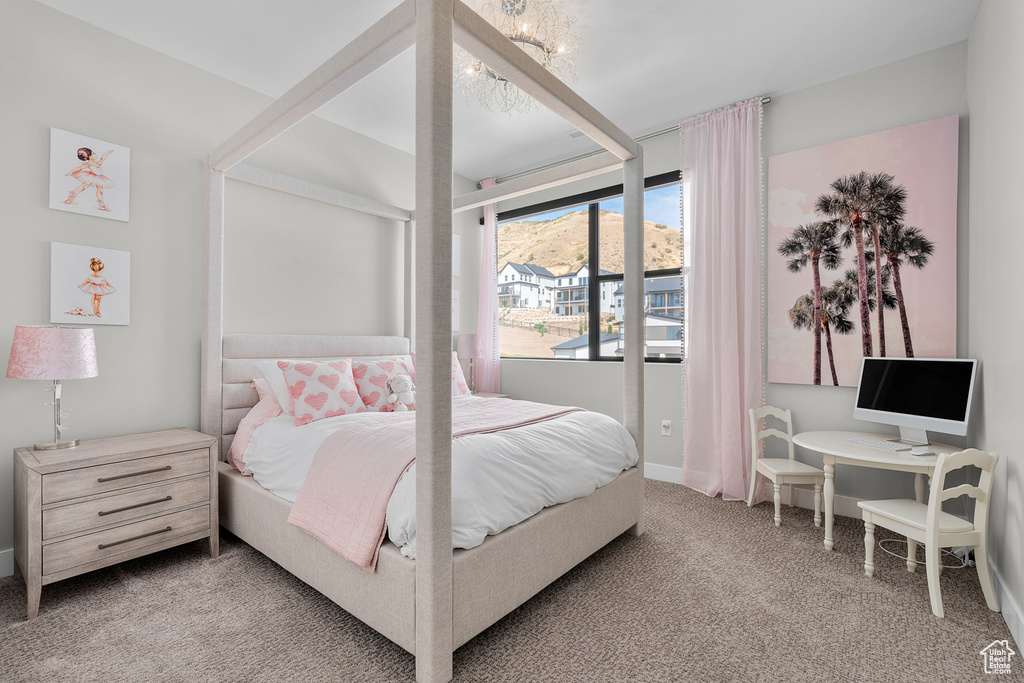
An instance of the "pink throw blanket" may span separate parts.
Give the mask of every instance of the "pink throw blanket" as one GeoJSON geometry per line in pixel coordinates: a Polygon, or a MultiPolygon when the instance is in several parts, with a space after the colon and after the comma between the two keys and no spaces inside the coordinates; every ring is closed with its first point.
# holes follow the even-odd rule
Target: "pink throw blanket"
{"type": "MultiPolygon", "coordinates": [[[[344,425],[321,443],[287,521],[324,543],[347,559],[370,571],[374,570],[381,545],[386,532],[385,518],[388,501],[399,479],[415,460],[415,412],[393,414],[367,415],[344,425]]],[[[454,403],[452,409],[453,438],[509,429],[546,420],[582,409],[506,399],[478,399],[454,403]]]]}

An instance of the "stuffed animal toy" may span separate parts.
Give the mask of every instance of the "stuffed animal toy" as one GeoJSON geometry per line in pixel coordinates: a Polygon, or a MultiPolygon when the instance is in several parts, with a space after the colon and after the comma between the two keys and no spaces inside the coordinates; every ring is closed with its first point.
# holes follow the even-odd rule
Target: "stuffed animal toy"
{"type": "Polygon", "coordinates": [[[392,406],[393,412],[403,412],[414,409],[415,398],[414,397],[414,386],[410,376],[406,374],[396,374],[393,378],[388,381],[388,390],[389,392],[388,401],[392,406]]]}

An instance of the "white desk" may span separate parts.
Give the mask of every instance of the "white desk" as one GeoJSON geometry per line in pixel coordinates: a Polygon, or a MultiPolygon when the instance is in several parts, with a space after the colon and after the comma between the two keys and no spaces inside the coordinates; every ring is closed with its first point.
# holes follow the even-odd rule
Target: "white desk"
{"type": "MultiPolygon", "coordinates": [[[[820,431],[800,433],[794,436],[794,444],[822,453],[824,465],[825,548],[830,550],[834,547],[833,530],[834,487],[835,463],[882,469],[902,471],[915,473],[915,493],[917,502],[924,502],[926,489],[926,476],[930,477],[936,464],[938,454],[959,452],[964,449],[944,444],[930,443],[927,448],[937,454],[929,456],[911,456],[909,451],[890,451],[845,441],[846,437],[861,437],[885,441],[896,437],[891,434],[877,434],[857,432],[820,431]]],[[[917,544],[911,541],[907,557],[914,557],[917,544]]]]}

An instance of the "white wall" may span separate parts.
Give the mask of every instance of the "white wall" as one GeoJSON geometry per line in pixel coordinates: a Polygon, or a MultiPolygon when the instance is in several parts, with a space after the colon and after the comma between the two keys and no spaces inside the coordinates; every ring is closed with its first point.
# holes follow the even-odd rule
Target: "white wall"
{"type": "MultiPolygon", "coordinates": [[[[768,155],[779,154],[952,114],[960,115],[960,164],[959,171],[957,281],[958,356],[967,355],[967,315],[969,283],[968,238],[970,233],[968,215],[968,156],[969,136],[966,74],[967,62],[967,43],[960,43],[861,73],[773,99],[765,119],[765,142],[768,155]]],[[[888,431],[895,433],[896,429],[852,419],[855,388],[840,387],[768,384],[766,402],[793,409],[795,431],[822,429],[888,431]]],[[[913,475],[901,473],[883,473],[866,468],[837,467],[836,494],[861,498],[913,497],[913,475]]],[[[799,457],[820,466],[821,456],[804,452],[799,457]]],[[[942,435],[942,441],[964,446],[965,439],[942,435]]]]}
{"type": "Polygon", "coordinates": [[[968,76],[971,119],[970,166],[971,170],[969,259],[971,278],[967,323],[968,352],[982,360],[980,418],[976,423],[975,442],[979,447],[999,453],[1001,460],[995,481],[990,536],[990,552],[1003,587],[1002,609],[1018,643],[1022,642],[1021,608],[1024,604],[1024,469],[1020,447],[1021,385],[1024,374],[1024,355],[1021,340],[1024,336],[1024,318],[1020,314],[1020,259],[1024,249],[1024,234],[1021,230],[1020,197],[1024,176],[1020,155],[1024,145],[1020,115],[1024,107],[1024,91],[1021,86],[1024,69],[1024,46],[1019,37],[1024,24],[1024,4],[1013,0],[986,0],[981,5],[968,40],[968,76]]]}
{"type": "MultiPolygon", "coordinates": [[[[129,251],[132,257],[131,326],[95,326],[100,377],[66,382],[62,406],[71,413],[67,438],[89,438],[174,427],[199,427],[202,242],[202,159],[270,103],[270,99],[96,28],[30,0],[3,0],[4,41],[0,42],[0,147],[7,157],[0,170],[3,201],[1,230],[8,292],[0,301],[0,359],[6,360],[15,325],[49,323],[49,242],[56,241],[129,251]],[[49,128],[53,126],[131,148],[131,221],[126,223],[52,210],[47,207],[49,128]]],[[[227,332],[282,332],[360,334],[401,334],[402,240],[397,224],[230,181],[227,193],[225,327],[227,332]]],[[[413,208],[412,157],[319,119],[311,117],[259,152],[249,162],[330,186],[413,208]]],[[[52,410],[43,405],[46,383],[0,379],[0,575],[8,568],[13,538],[12,449],[52,438],[52,410]]],[[[471,291],[477,289],[480,240],[475,216],[461,214],[454,230],[463,234],[461,275],[453,286],[471,291]]],[[[475,300],[461,311],[465,327],[476,328],[475,300]]],[[[456,178],[457,193],[473,189],[472,181],[456,178]]]]}

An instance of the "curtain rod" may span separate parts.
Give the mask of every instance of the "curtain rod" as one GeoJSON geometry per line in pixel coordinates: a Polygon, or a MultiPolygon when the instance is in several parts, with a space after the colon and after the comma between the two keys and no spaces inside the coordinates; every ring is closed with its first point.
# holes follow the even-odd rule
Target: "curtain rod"
{"type": "MultiPolygon", "coordinates": [[[[599,150],[584,154],[564,160],[544,165],[530,170],[512,174],[502,177],[496,179],[496,183],[507,182],[514,179],[583,159],[599,154],[604,150],[599,150]]],[[[679,130],[680,124],[676,124],[667,128],[646,134],[636,138],[635,141],[639,142],[668,133],[679,130]]],[[[770,96],[762,96],[761,101],[762,105],[771,103],[772,99],[770,96]]],[[[480,188],[480,183],[478,182],[476,187],[480,188]]]]}

